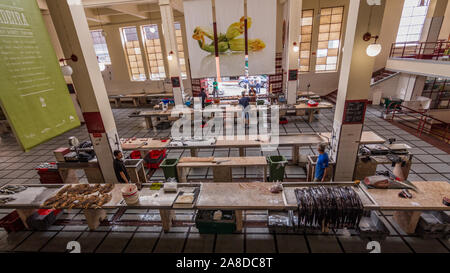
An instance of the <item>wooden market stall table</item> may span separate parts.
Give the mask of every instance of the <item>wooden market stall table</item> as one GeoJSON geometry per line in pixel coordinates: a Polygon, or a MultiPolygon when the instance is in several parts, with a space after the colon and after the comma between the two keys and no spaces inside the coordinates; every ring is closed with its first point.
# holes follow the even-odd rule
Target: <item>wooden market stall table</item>
{"type": "Polygon", "coordinates": [[[118,95],[113,95],[109,96],[110,101],[114,101],[116,107],[120,107],[121,105],[122,99],[126,100],[130,100],[132,101],[134,106],[137,107],[141,106],[141,101],[144,103],[143,99],[145,102],[147,98],[161,98],[168,97],[173,98],[173,94],[171,93],[166,93],[168,94],[162,93],[154,93],[156,94],[148,93],[142,93],[138,94],[118,95]]]}
{"type": "Polygon", "coordinates": [[[238,232],[242,231],[243,225],[243,210],[283,210],[287,208],[282,193],[271,193],[270,190],[271,183],[259,183],[251,182],[249,183],[202,183],[200,194],[197,201],[196,208],[206,210],[234,210],[236,218],[236,231],[238,232]]]}
{"type": "MultiPolygon", "coordinates": [[[[185,108],[178,110],[173,108],[166,110],[156,110],[140,111],[137,113],[130,114],[129,117],[144,117],[146,122],[146,128],[155,130],[157,128],[155,127],[157,120],[157,118],[166,117],[170,120],[175,120],[179,119],[183,115],[194,115],[197,111],[202,113],[202,117],[210,118],[218,113],[224,113],[223,117],[226,118],[228,114],[232,114],[235,119],[242,116],[239,115],[243,111],[241,106],[235,105],[216,105],[213,107],[208,107],[204,109],[200,110],[195,110],[192,108],[185,107],[185,108]]],[[[254,105],[250,105],[252,110],[257,110],[258,106],[254,105]]],[[[194,121],[194,116],[191,116],[191,121],[194,121]]]]}
{"type": "MultiPolygon", "coordinates": [[[[91,230],[95,230],[106,217],[105,209],[125,208],[142,209],[152,209],[159,210],[164,231],[169,231],[174,215],[174,202],[178,193],[194,187],[200,187],[199,194],[191,207],[184,209],[231,210],[236,211],[237,231],[243,230],[242,210],[296,210],[298,206],[294,193],[294,189],[315,186],[352,186],[360,198],[363,205],[364,210],[389,210],[394,211],[394,220],[408,233],[414,232],[419,218],[422,211],[450,211],[450,207],[443,204],[442,199],[450,194],[450,183],[443,181],[411,182],[418,188],[418,192],[411,191],[412,199],[399,198],[398,194],[401,189],[368,189],[361,185],[357,185],[352,182],[332,182],[328,183],[306,182],[282,182],[283,189],[282,193],[270,193],[270,187],[274,184],[259,182],[231,183],[178,183],[177,192],[167,193],[152,184],[143,184],[138,204],[127,205],[122,198],[121,190],[127,184],[114,184],[114,189],[109,193],[113,196],[110,201],[103,205],[101,209],[83,209],[88,226],[91,230]]],[[[32,184],[27,186],[27,190],[7,196],[16,199],[5,204],[0,204],[0,208],[17,209],[19,215],[27,228],[26,220],[36,209],[43,208],[42,204],[49,198],[55,196],[58,191],[68,184],[32,184]]]]}
{"type": "MultiPolygon", "coordinates": [[[[198,149],[205,148],[239,148],[239,156],[245,156],[245,148],[258,148],[264,145],[269,145],[270,141],[267,136],[252,136],[246,135],[244,136],[235,136],[232,140],[225,137],[216,140],[215,144],[187,146],[171,146],[171,139],[159,140],[148,138],[139,138],[127,141],[125,140],[121,141],[122,150],[139,150],[143,152],[148,152],[149,150],[166,149],[191,149],[191,156],[196,157],[198,154],[198,149]]],[[[292,163],[297,164],[299,160],[299,148],[305,146],[313,146],[322,143],[328,143],[331,137],[331,133],[303,133],[299,134],[280,135],[278,138],[278,146],[283,147],[292,147],[292,163]]],[[[363,131],[360,144],[380,144],[385,142],[385,140],[372,131],[363,131]]]]}
{"type": "Polygon", "coordinates": [[[265,183],[267,176],[267,166],[268,164],[266,158],[262,156],[255,156],[253,157],[184,157],[180,159],[177,165],[178,181],[183,182],[187,182],[187,176],[189,169],[194,168],[209,168],[209,167],[213,169],[213,178],[214,182],[232,182],[232,168],[247,167],[263,167],[263,180],[265,183]]]}
{"type": "Polygon", "coordinates": [[[81,169],[85,172],[87,179],[90,183],[103,183],[105,182],[102,174],[100,168],[99,164],[96,158],[88,162],[57,162],[58,170],[64,183],[72,184],[73,183],[78,183],[78,177],[75,170],[81,169]]]}
{"type": "Polygon", "coordinates": [[[302,115],[300,114],[304,111],[307,113],[308,117],[308,122],[311,123],[314,119],[314,112],[315,114],[316,110],[327,109],[331,109],[333,108],[333,104],[326,102],[318,102],[320,103],[316,106],[310,106],[306,103],[299,103],[295,105],[293,110],[297,111],[296,112],[296,115],[302,115]]]}
{"type": "MultiPolygon", "coordinates": [[[[369,156],[358,156],[356,163],[353,179],[363,180],[366,176],[372,176],[376,174],[377,166],[383,164],[385,165],[392,164],[392,161],[385,155],[373,155],[369,156]]],[[[403,161],[401,162],[395,163],[394,170],[393,168],[393,173],[397,176],[401,175],[403,179],[407,179],[409,174],[412,162],[412,154],[407,154],[403,155],[399,155],[399,158],[403,161]]]]}
{"type": "Polygon", "coordinates": [[[422,211],[450,211],[450,206],[445,206],[443,203],[443,198],[445,197],[449,198],[450,194],[450,184],[446,181],[421,181],[417,182],[410,182],[418,189],[418,193],[412,190],[408,191],[412,194],[412,199],[402,198],[398,197],[399,189],[368,189],[362,188],[371,198],[374,202],[376,207],[381,210],[387,210],[394,211],[394,219],[403,230],[408,233],[414,233],[418,223],[422,211]]]}

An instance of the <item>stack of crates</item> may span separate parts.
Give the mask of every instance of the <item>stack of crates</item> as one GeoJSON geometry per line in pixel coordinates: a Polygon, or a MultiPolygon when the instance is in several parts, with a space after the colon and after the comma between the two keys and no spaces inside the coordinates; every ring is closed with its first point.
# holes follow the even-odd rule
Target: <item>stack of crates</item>
{"type": "Polygon", "coordinates": [[[146,166],[149,169],[157,169],[166,156],[166,154],[167,150],[165,149],[161,150],[151,150],[144,159],[146,166]]]}
{"type": "Polygon", "coordinates": [[[40,177],[40,180],[41,184],[63,184],[63,181],[61,176],[58,170],[58,166],[55,162],[52,162],[48,163],[43,163],[39,165],[36,169],[37,170],[40,177]]]}

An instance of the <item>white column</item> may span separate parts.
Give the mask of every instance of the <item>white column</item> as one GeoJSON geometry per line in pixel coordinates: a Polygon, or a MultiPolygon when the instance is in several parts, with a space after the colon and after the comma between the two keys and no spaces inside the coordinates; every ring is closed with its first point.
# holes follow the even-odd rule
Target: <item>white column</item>
{"type": "Polygon", "coordinates": [[[68,63],[73,69],[72,81],[75,87],[86,124],[100,167],[104,179],[106,183],[117,183],[113,167],[113,150],[119,148],[118,137],[114,119],[102,77],[100,72],[84,10],[81,1],[65,0],[47,0],[48,7],[65,57],[68,58],[72,55],[77,56],[78,60],[76,62],[69,60],[68,63]]]}
{"type": "Polygon", "coordinates": [[[371,7],[365,0],[350,0],[348,10],[347,24],[343,49],[336,107],[331,142],[332,147],[331,158],[336,161],[335,174],[334,181],[352,181],[363,125],[363,121],[351,123],[345,122],[344,113],[348,105],[349,101],[367,100],[369,96],[371,77],[375,60],[375,57],[369,57],[366,53],[366,49],[369,44],[373,43],[373,39],[367,42],[363,40],[363,36],[368,30],[374,36],[379,34],[384,9],[384,5],[372,7],[372,16],[370,16],[371,7]],[[371,17],[370,29],[368,29],[369,21],[371,17]]]}
{"type": "Polygon", "coordinates": [[[286,55],[284,56],[286,59],[286,67],[287,71],[286,84],[286,98],[288,104],[296,104],[298,81],[296,76],[296,80],[289,80],[289,71],[294,70],[298,72],[299,64],[298,60],[299,56],[299,52],[294,52],[294,41],[299,48],[300,23],[301,19],[302,4],[302,0],[288,0],[287,4],[289,16],[288,23],[287,44],[286,55]]]}
{"type": "Polygon", "coordinates": [[[168,72],[170,80],[173,77],[178,77],[180,85],[180,87],[173,87],[173,91],[175,103],[175,105],[183,105],[183,96],[182,94],[184,89],[183,84],[181,77],[181,71],[179,62],[174,21],[173,12],[172,8],[170,4],[170,0],[160,0],[159,3],[161,15],[162,27],[165,44],[166,53],[165,57],[166,59],[169,55],[173,56],[171,60],[168,59],[168,66],[169,70],[168,72]],[[169,53],[172,52],[172,54],[169,53]]]}

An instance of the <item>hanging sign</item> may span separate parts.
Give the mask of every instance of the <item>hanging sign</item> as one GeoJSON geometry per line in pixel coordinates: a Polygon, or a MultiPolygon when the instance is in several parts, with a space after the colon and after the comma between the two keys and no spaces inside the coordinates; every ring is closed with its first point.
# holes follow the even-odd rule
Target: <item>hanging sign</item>
{"type": "Polygon", "coordinates": [[[14,0],[2,0],[0,6],[0,103],[15,134],[23,149],[28,150],[37,145],[80,125],[75,109],[53,48],[39,8],[36,1],[14,0]]]}

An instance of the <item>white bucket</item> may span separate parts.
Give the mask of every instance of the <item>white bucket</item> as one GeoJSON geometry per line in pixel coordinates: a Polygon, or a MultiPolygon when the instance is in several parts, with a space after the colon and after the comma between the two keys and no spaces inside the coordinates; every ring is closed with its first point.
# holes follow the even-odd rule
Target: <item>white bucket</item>
{"type": "Polygon", "coordinates": [[[121,193],[122,191],[122,196],[125,201],[128,204],[126,205],[131,205],[135,204],[139,202],[139,192],[137,186],[134,184],[129,184],[122,188],[121,193]]]}

